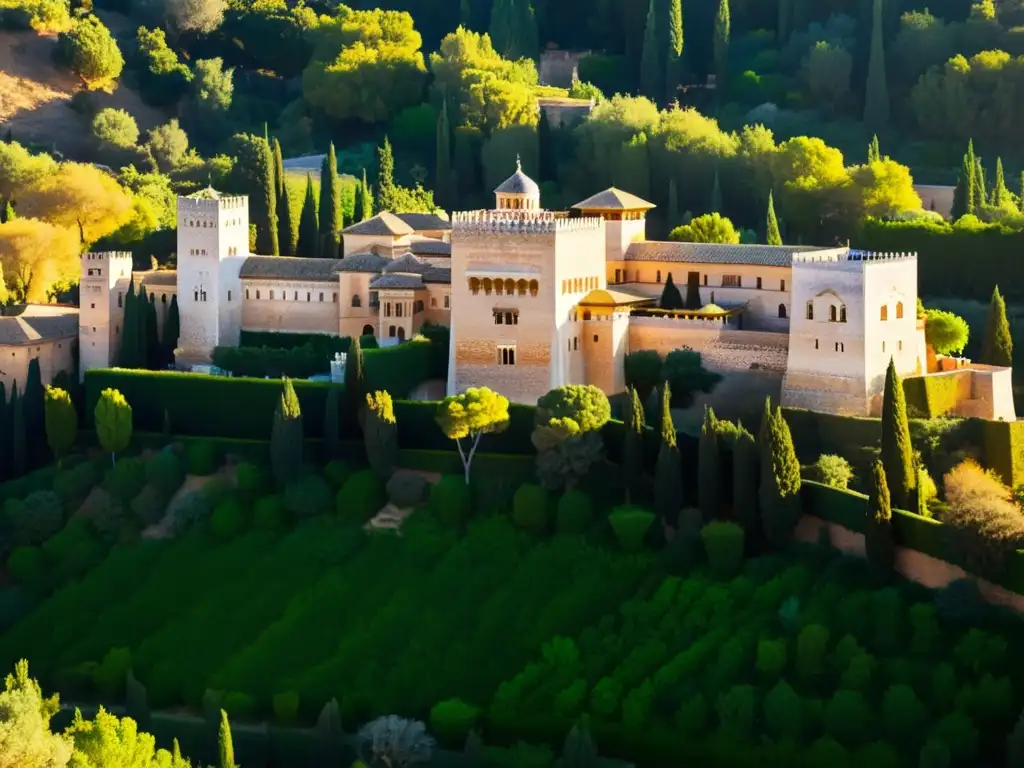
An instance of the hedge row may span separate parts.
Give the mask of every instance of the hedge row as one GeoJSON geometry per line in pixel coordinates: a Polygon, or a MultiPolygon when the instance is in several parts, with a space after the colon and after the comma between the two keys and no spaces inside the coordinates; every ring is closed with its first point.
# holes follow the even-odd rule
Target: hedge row
{"type": "Polygon", "coordinates": [[[942,375],[908,377],[902,381],[909,416],[919,418],[936,418],[950,413],[958,404],[958,380],[961,374],[951,373],[942,375]]]}
{"type": "Polygon", "coordinates": [[[328,350],[330,353],[337,352],[347,353],[351,343],[351,338],[327,334],[305,333],[294,333],[241,330],[239,346],[244,347],[265,347],[275,349],[292,349],[310,345],[320,349],[328,350]]]}
{"type": "Polygon", "coordinates": [[[1024,484],[1024,421],[1004,422],[983,421],[981,426],[985,465],[999,474],[1007,484],[1014,488],[1024,484]]]}

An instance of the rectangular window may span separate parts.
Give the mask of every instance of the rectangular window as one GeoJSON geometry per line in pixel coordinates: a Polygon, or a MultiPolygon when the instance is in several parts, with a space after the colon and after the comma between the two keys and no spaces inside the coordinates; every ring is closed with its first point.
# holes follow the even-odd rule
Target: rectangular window
{"type": "Polygon", "coordinates": [[[616,269],[615,272],[615,283],[617,284],[621,282],[622,276],[622,270],[620,269],[616,269]]]}
{"type": "Polygon", "coordinates": [[[444,299],[444,308],[446,309],[450,309],[450,296],[445,294],[444,299]]]}
{"type": "Polygon", "coordinates": [[[431,300],[431,308],[436,308],[437,306],[437,298],[435,297],[431,297],[430,302],[431,300]]]}
{"type": "Polygon", "coordinates": [[[227,295],[227,300],[229,303],[232,299],[232,291],[230,290],[228,290],[227,295]]]}
{"type": "Polygon", "coordinates": [[[334,292],[332,295],[332,299],[333,303],[337,303],[338,296],[337,292],[334,292]]]}
{"type": "Polygon", "coordinates": [[[384,306],[385,311],[384,312],[385,317],[390,317],[391,315],[391,304],[390,302],[386,302],[384,306]]]}
{"type": "Polygon", "coordinates": [[[722,287],[741,287],[741,276],[737,275],[723,275],[722,280],[722,287]]]}
{"type": "Polygon", "coordinates": [[[515,345],[499,345],[497,348],[497,364],[510,366],[515,365],[515,355],[516,349],[515,345]]]}
{"type": "Polygon", "coordinates": [[[761,288],[762,290],[762,278],[757,276],[756,281],[756,288],[760,290],[761,288]]]}
{"type": "Polygon", "coordinates": [[[250,298],[250,294],[249,289],[246,289],[245,296],[246,300],[250,298]]]}
{"type": "Polygon", "coordinates": [[[703,285],[706,286],[708,285],[708,276],[709,275],[705,274],[703,276],[703,285]]]}
{"type": "Polygon", "coordinates": [[[323,302],[324,298],[324,296],[323,292],[320,292],[319,295],[319,301],[322,302],[323,302]]]}
{"type": "Polygon", "coordinates": [[[270,290],[269,297],[270,300],[274,300],[274,290],[270,290]]]}
{"type": "Polygon", "coordinates": [[[785,292],[786,288],[786,282],[784,279],[780,281],[780,290],[785,292]]]}

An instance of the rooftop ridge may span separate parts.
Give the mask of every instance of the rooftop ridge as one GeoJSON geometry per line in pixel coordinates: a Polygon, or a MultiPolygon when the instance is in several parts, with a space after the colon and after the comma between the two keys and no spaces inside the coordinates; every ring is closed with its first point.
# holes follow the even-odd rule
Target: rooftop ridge
{"type": "Polygon", "coordinates": [[[552,234],[558,232],[568,232],[596,230],[601,228],[603,221],[600,217],[567,218],[550,211],[531,211],[478,210],[455,212],[452,217],[452,230],[458,232],[488,232],[501,233],[506,232],[528,234],[552,234]]]}

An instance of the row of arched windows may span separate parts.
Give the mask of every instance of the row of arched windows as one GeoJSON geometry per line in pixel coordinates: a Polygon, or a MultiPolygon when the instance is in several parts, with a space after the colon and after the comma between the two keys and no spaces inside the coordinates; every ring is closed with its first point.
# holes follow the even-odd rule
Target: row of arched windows
{"type": "MultiPolygon", "coordinates": [[[[830,304],[828,322],[832,322],[847,323],[847,310],[844,304],[830,304]]],[[[813,301],[808,301],[806,307],[806,320],[814,320],[814,306],[813,301]]]]}
{"type": "Polygon", "coordinates": [[[539,283],[536,279],[528,281],[521,279],[517,281],[510,279],[496,279],[471,277],[469,281],[469,288],[475,296],[482,290],[487,295],[493,294],[498,295],[517,295],[524,296],[528,290],[531,296],[537,296],[539,289],[539,283]]]}
{"type": "MultiPolygon", "coordinates": [[[[904,315],[904,307],[902,302],[897,302],[895,309],[895,319],[903,319],[904,315]]],[[[880,321],[888,321],[888,305],[882,305],[880,309],[880,321]]]]}
{"type": "Polygon", "coordinates": [[[586,278],[571,278],[562,280],[562,295],[569,293],[579,293],[586,291],[594,290],[598,288],[599,282],[597,277],[588,277],[586,278]]]}
{"type": "MultiPolygon", "coordinates": [[[[305,302],[312,302],[312,292],[307,291],[305,294],[305,302]]],[[[300,301],[300,291],[293,291],[293,301],[300,301]]],[[[287,291],[281,291],[280,299],[284,301],[288,301],[287,291]]],[[[269,290],[269,300],[275,300],[275,290],[269,290]]],[[[255,289],[255,299],[261,299],[261,293],[260,289],[255,289]]],[[[325,296],[324,292],[319,292],[319,302],[323,302],[325,296]]],[[[250,289],[246,287],[245,298],[250,300],[250,289]]],[[[332,294],[332,301],[337,304],[337,291],[332,294]]]]}

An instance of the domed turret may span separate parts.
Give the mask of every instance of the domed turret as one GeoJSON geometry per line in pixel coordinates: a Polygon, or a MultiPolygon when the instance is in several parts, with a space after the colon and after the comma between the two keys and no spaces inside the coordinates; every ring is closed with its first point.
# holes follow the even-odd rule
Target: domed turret
{"type": "Polygon", "coordinates": [[[522,171],[520,159],[517,155],[517,171],[494,190],[496,198],[496,206],[498,210],[540,210],[540,190],[538,185],[522,171]]]}

